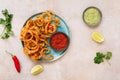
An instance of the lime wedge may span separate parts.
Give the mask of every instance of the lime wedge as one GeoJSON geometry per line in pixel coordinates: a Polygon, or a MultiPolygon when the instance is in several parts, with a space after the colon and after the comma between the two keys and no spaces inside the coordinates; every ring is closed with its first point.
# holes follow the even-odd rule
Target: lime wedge
{"type": "Polygon", "coordinates": [[[40,65],[36,65],[32,67],[34,68],[31,69],[31,74],[35,74],[34,75],[41,73],[43,71],[43,67],[40,65]]]}
{"type": "Polygon", "coordinates": [[[101,33],[97,32],[93,32],[92,35],[92,39],[96,42],[100,43],[104,42],[104,37],[101,33]]]}

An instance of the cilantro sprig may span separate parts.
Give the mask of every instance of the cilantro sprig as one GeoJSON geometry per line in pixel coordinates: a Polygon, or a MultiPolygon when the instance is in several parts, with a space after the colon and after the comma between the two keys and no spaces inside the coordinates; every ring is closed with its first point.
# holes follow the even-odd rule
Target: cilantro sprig
{"type": "Polygon", "coordinates": [[[96,57],[94,57],[94,62],[95,64],[99,64],[103,62],[105,61],[103,60],[106,60],[110,66],[109,60],[110,60],[112,56],[112,52],[107,52],[107,54],[104,54],[100,52],[97,52],[96,55],[96,57]]]}
{"type": "Polygon", "coordinates": [[[3,10],[2,9],[2,13],[5,17],[5,19],[1,18],[0,19],[0,24],[4,25],[5,26],[3,31],[1,35],[0,36],[2,39],[7,39],[12,35],[13,35],[12,27],[11,23],[13,16],[13,14],[9,14],[7,9],[3,10]]]}

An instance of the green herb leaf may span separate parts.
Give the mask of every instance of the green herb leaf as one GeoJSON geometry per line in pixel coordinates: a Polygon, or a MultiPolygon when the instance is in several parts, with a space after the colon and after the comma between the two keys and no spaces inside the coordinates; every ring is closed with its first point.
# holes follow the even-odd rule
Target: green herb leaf
{"type": "Polygon", "coordinates": [[[2,10],[2,14],[5,16],[8,15],[8,10],[6,9],[4,10],[2,10]]]}
{"type": "Polygon", "coordinates": [[[8,14],[8,15],[10,19],[10,22],[12,20],[13,16],[13,14],[8,14]]]}
{"type": "Polygon", "coordinates": [[[6,30],[8,34],[10,30],[11,32],[12,27],[10,23],[7,23],[6,26],[6,30]]]}
{"type": "Polygon", "coordinates": [[[104,62],[103,57],[104,59],[104,57],[103,53],[98,52],[97,51],[96,56],[94,59],[94,63],[99,64],[102,62],[104,62]]]}
{"type": "Polygon", "coordinates": [[[13,15],[14,14],[10,14],[6,15],[6,22],[11,22],[13,15]]]}
{"type": "Polygon", "coordinates": [[[1,38],[4,39],[6,39],[10,37],[7,33],[4,33],[1,38]]]}
{"type": "Polygon", "coordinates": [[[7,9],[3,10],[2,9],[2,13],[5,17],[5,20],[1,18],[0,19],[0,24],[4,24],[5,26],[4,30],[0,36],[2,39],[7,39],[12,35],[13,35],[12,27],[11,23],[12,17],[13,19],[13,14],[9,14],[7,9]]]}
{"type": "Polygon", "coordinates": [[[1,18],[0,19],[0,24],[5,24],[5,20],[1,18]]]}
{"type": "Polygon", "coordinates": [[[112,56],[112,52],[107,52],[106,57],[105,56],[106,60],[110,60],[112,56]]]}
{"type": "Polygon", "coordinates": [[[95,59],[94,57],[94,62],[95,64],[99,64],[103,62],[104,62],[105,58],[107,60],[108,64],[110,64],[108,60],[110,60],[112,56],[112,52],[107,52],[107,54],[104,54],[100,52],[97,52],[96,55],[95,59]]]}
{"type": "Polygon", "coordinates": [[[6,34],[13,35],[14,34],[13,31],[10,31],[6,34]]]}

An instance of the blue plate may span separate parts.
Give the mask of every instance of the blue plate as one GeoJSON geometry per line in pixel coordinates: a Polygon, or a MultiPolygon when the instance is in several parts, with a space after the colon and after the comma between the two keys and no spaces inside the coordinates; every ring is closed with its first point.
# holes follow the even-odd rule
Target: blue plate
{"type": "MultiPolygon", "coordinates": [[[[54,58],[53,60],[46,60],[42,58],[40,59],[41,62],[52,62],[59,59],[60,58],[65,54],[65,52],[67,50],[68,47],[65,50],[62,50],[62,51],[57,51],[51,48],[51,46],[49,46],[47,48],[49,48],[50,49],[50,53],[49,54],[53,54],[54,58]]],[[[66,23],[65,23],[65,21],[60,17],[57,14],[56,17],[60,19],[60,26],[57,28],[57,32],[62,32],[65,33],[68,36],[69,42],[70,43],[70,32],[69,29],[66,23]]],[[[24,25],[26,24],[27,21],[30,19],[35,19],[37,16],[40,15],[41,13],[38,13],[30,17],[25,23],[24,25]]],[[[50,39],[48,39],[48,42],[50,42],[50,39]]],[[[23,44],[24,45],[24,44],[23,44]]],[[[69,46],[69,45],[68,45],[69,46]]]]}

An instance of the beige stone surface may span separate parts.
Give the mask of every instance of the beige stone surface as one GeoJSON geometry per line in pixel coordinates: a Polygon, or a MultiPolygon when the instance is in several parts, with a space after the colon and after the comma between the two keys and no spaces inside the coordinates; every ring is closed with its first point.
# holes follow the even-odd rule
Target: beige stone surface
{"type": "MultiPolygon", "coordinates": [[[[0,80],[120,80],[120,0],[0,0],[0,17],[3,17],[2,13],[1,15],[1,10],[5,8],[9,10],[9,12],[14,14],[14,16],[12,22],[14,33],[15,35],[7,40],[4,40],[0,39],[0,80]],[[45,11],[47,10],[51,10],[53,11],[64,19],[68,25],[70,30],[71,38],[70,45],[68,49],[65,53],[66,53],[62,58],[54,62],[50,63],[32,62],[23,52],[21,42],[19,38],[20,32],[20,30],[27,19],[32,15],[41,12],[45,11]],[[97,27],[93,29],[85,25],[82,19],[82,14],[85,9],[90,6],[95,6],[99,8],[102,12],[103,16],[101,24],[97,27]],[[107,62],[102,63],[98,65],[94,64],[93,59],[97,51],[105,52],[109,51],[113,52],[113,56],[111,60],[110,59],[111,66],[109,66],[107,62]],[[21,65],[21,73],[17,73],[14,67],[13,61],[9,55],[5,53],[5,49],[15,54],[19,58],[21,65]],[[102,44],[98,44],[91,40],[91,33],[95,31],[97,31],[103,34],[105,38],[105,42],[102,44]],[[41,64],[44,68],[44,70],[41,74],[35,75],[30,74],[31,67],[35,65],[36,64],[41,64]]],[[[0,24],[0,30],[2,30],[2,26],[0,24]]]]}

